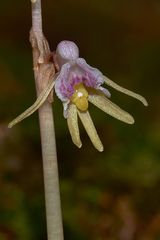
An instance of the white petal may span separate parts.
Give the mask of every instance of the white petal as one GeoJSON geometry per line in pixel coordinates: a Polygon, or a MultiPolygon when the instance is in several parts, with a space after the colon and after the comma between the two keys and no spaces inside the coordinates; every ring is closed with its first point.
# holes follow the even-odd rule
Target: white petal
{"type": "Polygon", "coordinates": [[[96,81],[96,84],[94,85],[98,86],[102,85],[104,82],[103,74],[98,69],[93,67],[86,63],[88,62],[84,61],[86,60],[82,58],[78,58],[77,60],[76,58],[76,62],[79,67],[86,73],[88,73],[92,75],[96,81]]]}
{"type": "Polygon", "coordinates": [[[84,112],[80,111],[77,108],[78,114],[79,116],[85,129],[87,133],[90,138],[90,139],[97,150],[101,152],[103,151],[103,146],[101,141],[98,135],[92,120],[88,111],[84,112]]]}
{"type": "Polygon", "coordinates": [[[113,103],[107,98],[103,96],[99,95],[89,95],[89,101],[96,106],[106,113],[124,122],[129,124],[133,124],[134,123],[134,119],[133,118],[130,114],[120,108],[120,107],[113,103]]]}
{"type": "Polygon", "coordinates": [[[52,80],[47,86],[39,95],[37,99],[33,105],[26,110],[11,122],[10,122],[8,126],[9,128],[13,127],[13,126],[29,116],[33,113],[44,103],[52,89],[53,89],[55,82],[52,80]]]}
{"type": "Polygon", "coordinates": [[[105,88],[101,86],[100,86],[96,89],[100,90],[109,98],[111,97],[111,93],[108,91],[109,90],[105,88]]]}
{"type": "Polygon", "coordinates": [[[145,98],[142,96],[129,90],[122,87],[115,83],[111,80],[105,76],[104,75],[104,80],[107,85],[112,87],[117,90],[124,93],[125,94],[130,96],[140,101],[146,106],[148,106],[148,104],[145,98]]]}
{"type": "Polygon", "coordinates": [[[70,101],[69,99],[67,102],[63,102],[63,114],[64,118],[67,118],[68,116],[68,108],[70,101]]]}
{"type": "Polygon", "coordinates": [[[77,114],[77,109],[75,105],[73,104],[71,104],[68,109],[68,114],[67,121],[70,134],[73,142],[76,146],[80,148],[82,145],[80,138],[78,123],[77,114]]]}
{"type": "Polygon", "coordinates": [[[69,61],[68,63],[64,64],[61,69],[59,73],[57,75],[55,82],[55,91],[58,98],[63,102],[69,101],[68,100],[68,99],[63,93],[63,91],[61,91],[61,86],[63,85],[65,86],[68,82],[69,77],[70,69],[72,65],[69,61]]]}

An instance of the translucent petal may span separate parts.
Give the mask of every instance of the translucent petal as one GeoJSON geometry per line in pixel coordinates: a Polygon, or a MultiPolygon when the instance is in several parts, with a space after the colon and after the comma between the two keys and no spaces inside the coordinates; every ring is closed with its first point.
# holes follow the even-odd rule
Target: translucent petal
{"type": "Polygon", "coordinates": [[[68,114],[67,121],[70,134],[73,142],[76,146],[80,148],[82,145],[80,138],[78,123],[77,114],[77,109],[75,105],[73,104],[71,104],[68,109],[68,114]]]}
{"type": "Polygon", "coordinates": [[[88,111],[84,112],[77,110],[78,112],[78,114],[87,133],[96,149],[101,152],[103,151],[103,146],[101,141],[98,135],[92,120],[88,111]]]}
{"type": "Polygon", "coordinates": [[[91,79],[94,79],[95,83],[94,82],[94,87],[102,85],[104,83],[103,74],[98,69],[93,67],[86,63],[88,62],[84,61],[86,60],[82,58],[77,58],[75,61],[78,66],[83,70],[85,74],[87,74],[88,77],[89,75],[91,79]]]}
{"type": "Polygon", "coordinates": [[[125,94],[130,96],[134,98],[139,100],[140,101],[146,106],[148,106],[148,104],[145,98],[138,94],[124,88],[115,83],[111,80],[105,76],[104,75],[104,80],[107,85],[112,87],[117,90],[124,93],[125,94]]]}
{"type": "Polygon", "coordinates": [[[47,86],[39,95],[37,99],[34,104],[30,107],[17,117],[11,122],[9,123],[8,127],[10,128],[14,126],[14,125],[18,123],[32,114],[44,103],[52,89],[53,89],[55,81],[54,83],[53,79],[47,86]]]}
{"type": "Polygon", "coordinates": [[[120,108],[120,107],[113,103],[107,98],[103,96],[99,95],[89,95],[89,101],[96,106],[106,113],[124,122],[129,124],[133,124],[134,123],[134,119],[133,118],[130,114],[120,108]]]}

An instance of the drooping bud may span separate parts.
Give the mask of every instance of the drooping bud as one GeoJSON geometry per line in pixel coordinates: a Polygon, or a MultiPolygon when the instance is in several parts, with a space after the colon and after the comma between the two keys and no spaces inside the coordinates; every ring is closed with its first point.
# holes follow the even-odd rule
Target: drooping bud
{"type": "Polygon", "coordinates": [[[62,65],[68,62],[76,59],[79,58],[79,50],[77,46],[74,42],[70,41],[61,41],[58,45],[56,51],[56,60],[59,67],[60,69],[62,66],[62,65]]]}

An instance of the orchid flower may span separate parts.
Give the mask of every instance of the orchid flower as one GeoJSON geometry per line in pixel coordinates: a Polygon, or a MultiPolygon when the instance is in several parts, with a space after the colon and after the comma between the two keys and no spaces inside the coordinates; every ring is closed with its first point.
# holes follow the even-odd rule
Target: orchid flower
{"type": "Polygon", "coordinates": [[[55,88],[55,92],[58,97],[61,101],[63,105],[64,112],[63,114],[66,119],[73,143],[80,148],[82,145],[80,137],[79,129],[78,124],[78,117],[79,117],[87,133],[93,144],[98,151],[103,151],[103,146],[101,141],[98,135],[88,110],[90,102],[91,103],[106,113],[118,119],[119,120],[129,124],[134,124],[134,119],[131,115],[109,100],[111,96],[110,92],[105,88],[101,85],[105,84],[117,90],[135,98],[142,102],[146,106],[148,106],[146,99],[140,95],[124,88],[115,83],[101,73],[99,70],[88,65],[84,59],[79,57],[79,50],[77,46],[74,42],[68,41],[63,41],[58,44],[55,55],[55,64],[58,71],[54,78],[50,80],[49,84],[47,86],[40,94],[37,99],[35,103],[23,113],[15,119],[9,124],[9,128],[16,124],[36,111],[46,100],[49,94],[53,88],[55,88]]]}

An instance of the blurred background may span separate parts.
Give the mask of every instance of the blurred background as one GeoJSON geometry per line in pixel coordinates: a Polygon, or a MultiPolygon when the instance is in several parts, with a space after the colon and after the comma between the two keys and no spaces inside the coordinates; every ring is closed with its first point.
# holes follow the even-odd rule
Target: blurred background
{"type": "MultiPolygon", "coordinates": [[[[62,103],[55,97],[54,110],[58,156],[65,240],[160,240],[160,129],[159,125],[160,119],[159,105],[160,101],[159,87],[160,65],[160,1],[156,0],[129,1],[125,0],[90,0],[86,1],[62,0],[42,0],[44,32],[50,44],[51,49],[55,50],[57,44],[64,39],[75,41],[80,49],[80,54],[89,64],[98,68],[106,75],[117,83],[146,97],[150,105],[146,109],[141,103],[110,88],[112,95],[112,101],[130,113],[135,117],[136,123],[132,126],[123,123],[109,116],[94,107],[90,106],[90,112],[100,137],[104,145],[105,151],[100,153],[94,149],[84,129],[80,124],[83,146],[80,150],[73,145],[68,131],[66,122],[62,114],[62,103]]],[[[36,97],[32,66],[32,56],[30,44],[28,40],[31,23],[31,17],[30,1],[1,1],[0,6],[0,145],[0,240],[46,240],[45,210],[43,180],[40,139],[37,112],[10,130],[6,126],[12,119],[22,112],[34,102],[36,97]]]]}

